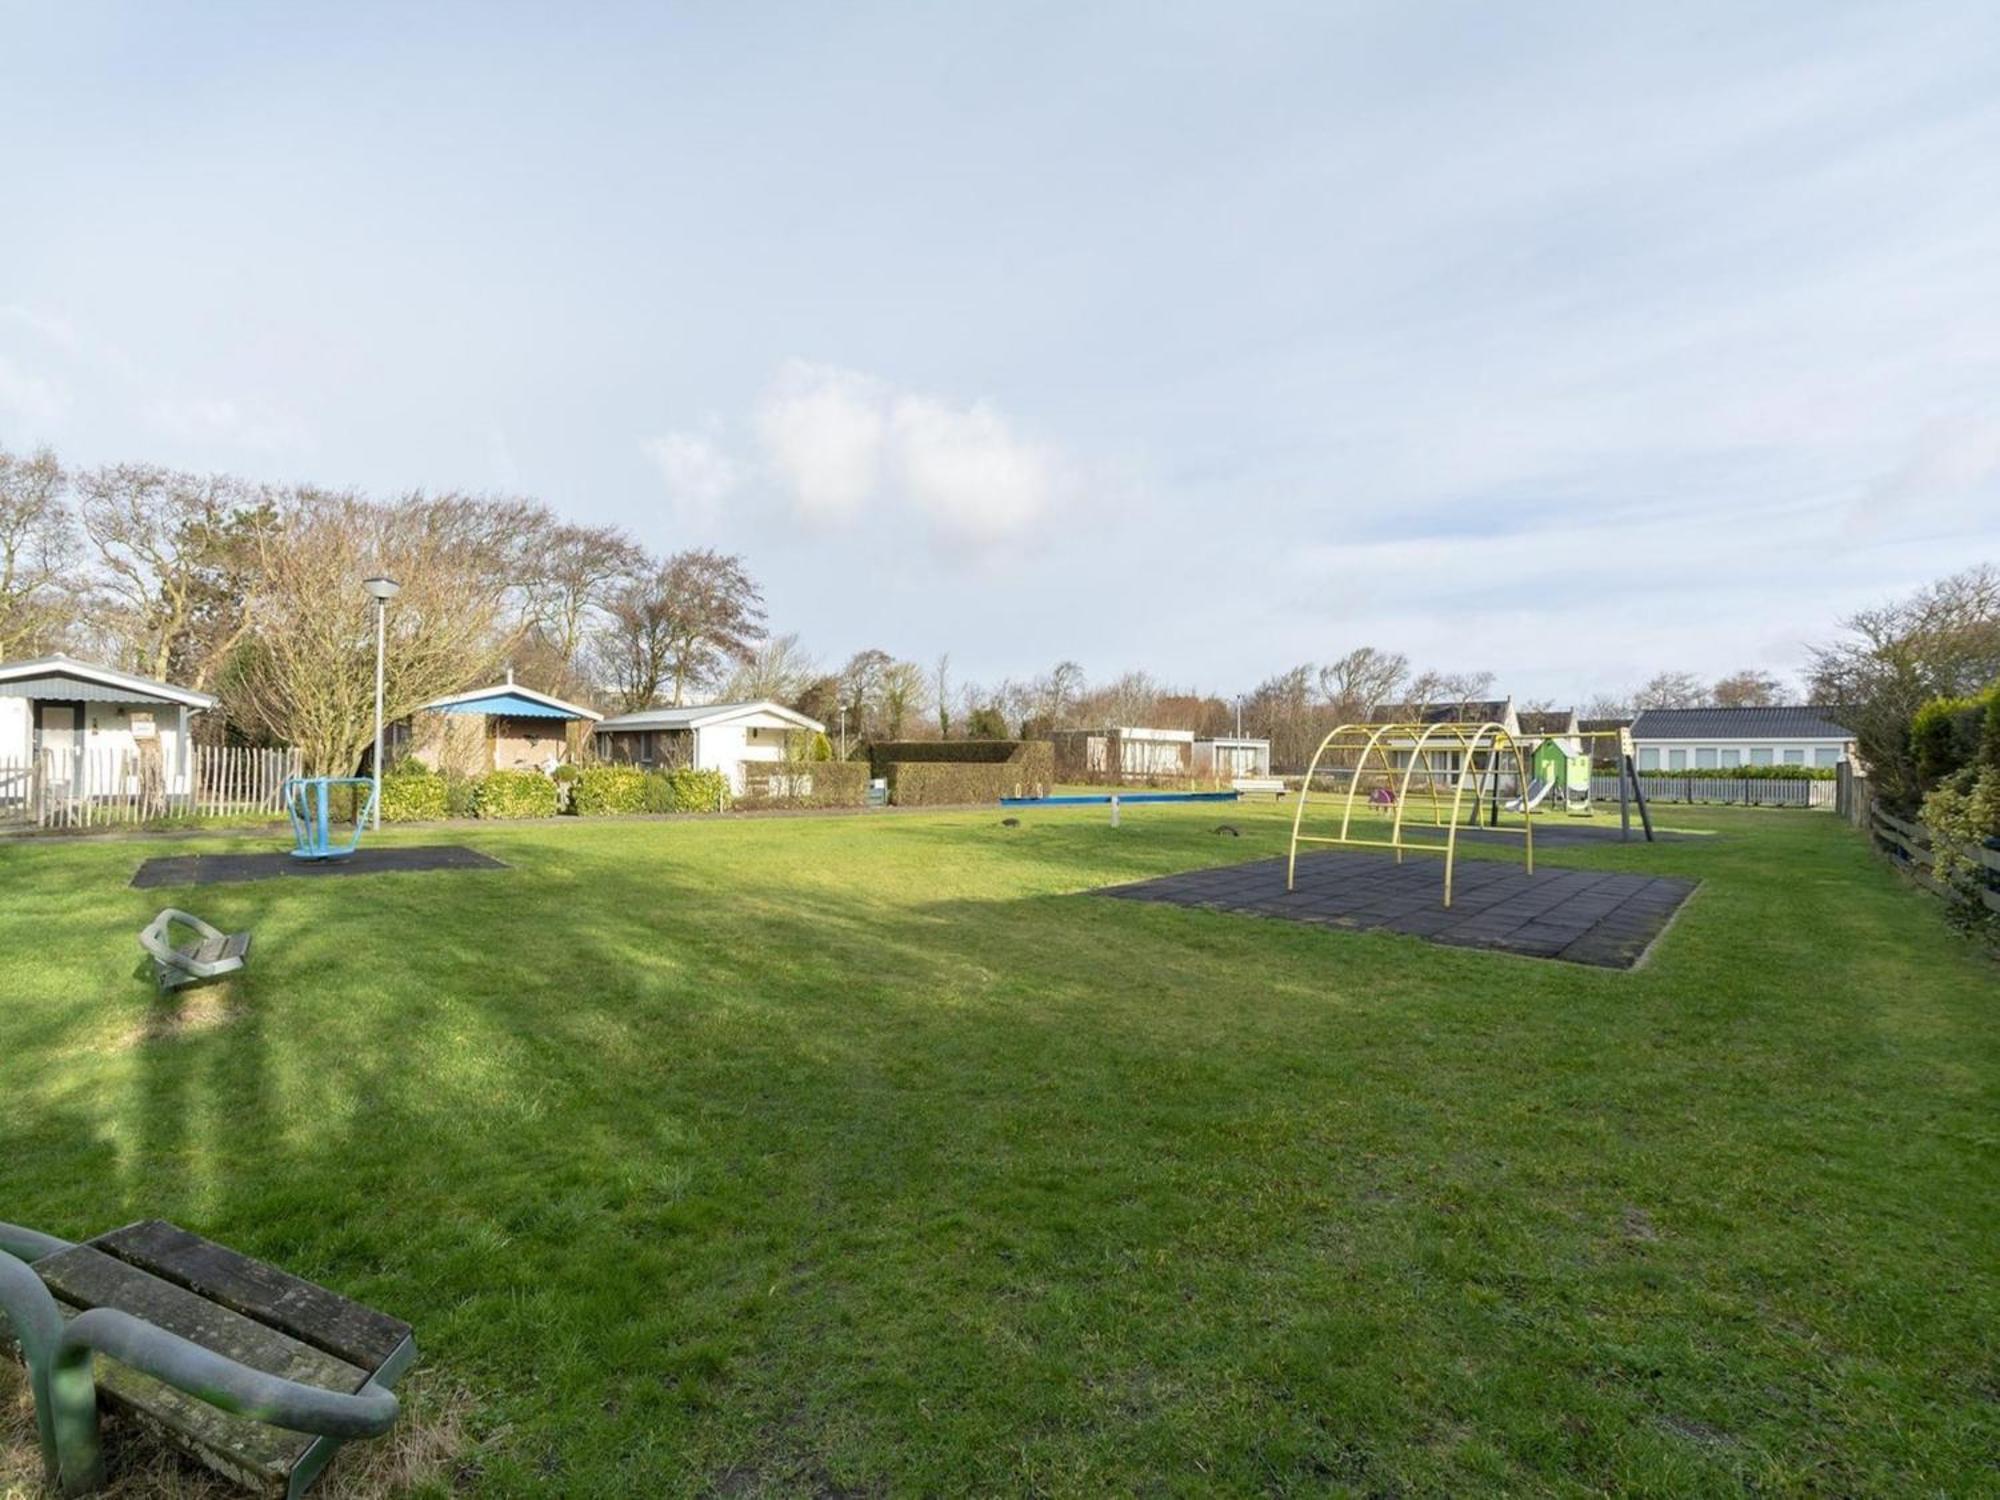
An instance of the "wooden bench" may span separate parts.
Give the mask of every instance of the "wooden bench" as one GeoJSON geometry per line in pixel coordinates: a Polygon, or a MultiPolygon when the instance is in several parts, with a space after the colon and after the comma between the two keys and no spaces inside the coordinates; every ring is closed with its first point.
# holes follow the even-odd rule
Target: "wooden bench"
{"type": "MultiPolygon", "coordinates": [[[[410,1326],[324,1288],[160,1220],[147,1220],[41,1255],[30,1262],[66,1325],[90,1309],[113,1308],[255,1372],[346,1396],[366,1394],[394,1416],[388,1389],[417,1356],[410,1326]]],[[[219,1406],[178,1389],[101,1350],[92,1359],[99,1401],[260,1495],[297,1497],[313,1482],[345,1438],[291,1430],[219,1406]]]]}

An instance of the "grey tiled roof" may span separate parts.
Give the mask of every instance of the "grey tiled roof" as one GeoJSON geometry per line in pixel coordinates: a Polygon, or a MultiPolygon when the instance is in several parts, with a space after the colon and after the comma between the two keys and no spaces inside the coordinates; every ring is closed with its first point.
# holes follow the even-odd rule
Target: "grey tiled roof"
{"type": "Polygon", "coordinates": [[[1648,709],[1641,712],[1631,728],[1634,739],[1729,740],[1760,739],[1850,739],[1851,733],[1829,717],[1832,710],[1815,706],[1772,706],[1768,707],[1678,709],[1648,709]]]}
{"type": "Polygon", "coordinates": [[[1517,716],[1520,729],[1524,735],[1552,736],[1565,734],[1578,727],[1573,710],[1552,711],[1522,711],[1517,716]]]}
{"type": "Polygon", "coordinates": [[[1456,701],[1415,704],[1385,704],[1377,706],[1370,714],[1368,722],[1377,724],[1394,723],[1485,723],[1505,720],[1510,700],[1489,700],[1461,703],[1456,701]]]}

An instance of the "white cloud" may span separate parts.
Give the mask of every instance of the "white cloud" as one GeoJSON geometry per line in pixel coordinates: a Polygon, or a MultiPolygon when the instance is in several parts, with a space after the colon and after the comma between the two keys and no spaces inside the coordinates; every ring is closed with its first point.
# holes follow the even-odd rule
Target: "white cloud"
{"type": "Polygon", "coordinates": [[[1027,532],[1048,510],[1056,487],[1058,466],[1049,450],[1017,437],[1004,417],[985,402],[958,409],[936,398],[912,395],[899,398],[893,407],[892,430],[899,473],[907,497],[948,539],[991,543],[1027,532]]]}
{"type": "Polygon", "coordinates": [[[758,408],[756,425],[765,460],[803,519],[824,524],[854,522],[873,509],[898,505],[915,514],[935,540],[950,544],[999,542],[1024,534],[1049,512],[1066,468],[1054,450],[1019,435],[1007,417],[987,401],[958,402],[934,395],[900,390],[862,372],[793,360],[785,365],[758,408]]]}
{"type": "Polygon", "coordinates": [[[60,421],[70,405],[68,390],[61,383],[27,372],[0,353],[0,415],[7,415],[26,430],[23,437],[38,437],[60,421]]]}
{"type": "Polygon", "coordinates": [[[146,414],[150,426],[166,436],[188,443],[221,443],[248,450],[271,453],[308,446],[308,435],[302,424],[257,402],[247,402],[225,397],[164,397],[151,402],[146,414]]]}
{"type": "Polygon", "coordinates": [[[662,437],[644,439],[640,446],[659,472],[671,500],[686,513],[709,515],[737,487],[738,469],[734,460],[714,441],[697,433],[674,431],[662,437]]]}
{"type": "Polygon", "coordinates": [[[881,383],[857,372],[793,361],[788,362],[758,408],[757,428],[768,459],[791,492],[801,517],[821,522],[853,520],[880,489],[888,394],[881,383]]]}

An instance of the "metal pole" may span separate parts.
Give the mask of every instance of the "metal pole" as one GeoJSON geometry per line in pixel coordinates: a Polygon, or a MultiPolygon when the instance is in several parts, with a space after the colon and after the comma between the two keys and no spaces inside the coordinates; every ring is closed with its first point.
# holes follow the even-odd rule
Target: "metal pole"
{"type": "Polygon", "coordinates": [[[375,678],[375,714],[373,758],[371,767],[374,793],[371,821],[374,830],[379,831],[381,812],[381,793],[386,636],[386,601],[378,598],[376,602],[377,624],[377,656],[375,678]]]}

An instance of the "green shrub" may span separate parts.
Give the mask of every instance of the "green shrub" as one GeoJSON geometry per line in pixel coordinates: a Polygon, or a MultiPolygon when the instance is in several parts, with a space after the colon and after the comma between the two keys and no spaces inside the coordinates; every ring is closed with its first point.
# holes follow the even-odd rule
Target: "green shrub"
{"type": "Polygon", "coordinates": [[[478,779],[448,772],[445,776],[446,816],[453,818],[470,818],[475,816],[475,795],[478,779]]]}
{"type": "Polygon", "coordinates": [[[866,806],[871,767],[859,762],[827,761],[795,761],[746,767],[746,792],[737,805],[754,808],[810,808],[866,806]]]}
{"type": "Polygon", "coordinates": [[[1911,753],[1920,784],[1926,788],[1934,787],[1982,756],[1982,732],[1988,712],[1987,698],[1983,697],[1935,697],[1924,704],[1913,716],[1910,733],[1911,753]]]}
{"type": "Polygon", "coordinates": [[[572,779],[570,810],[578,815],[591,816],[641,812],[647,810],[647,774],[636,767],[601,765],[583,769],[572,779]]]}
{"type": "Polygon", "coordinates": [[[450,815],[446,777],[412,760],[391,769],[382,779],[379,812],[383,822],[403,822],[440,820],[450,815]]]}
{"type": "Polygon", "coordinates": [[[473,816],[484,819],[504,819],[554,817],[558,810],[558,790],[554,781],[537,771],[511,770],[491,772],[475,780],[472,798],[473,816]]]}
{"type": "Polygon", "coordinates": [[[648,772],[644,775],[643,805],[644,811],[658,813],[693,812],[714,812],[728,807],[730,799],[728,778],[719,771],[685,768],[677,770],[648,772]]]}

